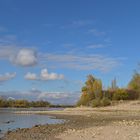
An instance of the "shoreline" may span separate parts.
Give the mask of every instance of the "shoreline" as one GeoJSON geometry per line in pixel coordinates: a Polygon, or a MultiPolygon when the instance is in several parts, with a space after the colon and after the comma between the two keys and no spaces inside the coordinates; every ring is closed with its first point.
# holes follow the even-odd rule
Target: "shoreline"
{"type": "Polygon", "coordinates": [[[6,134],[1,140],[14,140],[12,139],[21,140],[72,140],[76,140],[80,139],[85,140],[90,140],[94,138],[96,140],[102,140],[107,136],[108,136],[107,140],[109,139],[112,140],[119,140],[120,138],[123,140],[130,140],[134,139],[139,140],[140,134],[139,130],[140,126],[140,105],[135,102],[128,102],[130,103],[120,105],[107,107],[103,108],[94,108],[96,109],[83,107],[84,108],[71,108],[65,109],[62,111],[57,111],[39,112],[39,114],[45,114],[51,116],[52,116],[57,119],[63,119],[67,121],[62,124],[48,125],[38,125],[31,128],[22,129],[16,130],[6,134]],[[125,136],[126,138],[123,137],[125,136]]]}

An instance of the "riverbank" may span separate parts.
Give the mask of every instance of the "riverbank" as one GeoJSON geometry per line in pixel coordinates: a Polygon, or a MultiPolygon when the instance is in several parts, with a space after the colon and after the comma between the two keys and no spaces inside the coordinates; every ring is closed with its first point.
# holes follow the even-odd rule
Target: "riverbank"
{"type": "MultiPolygon", "coordinates": [[[[71,108],[65,109],[62,111],[51,111],[35,112],[33,113],[45,114],[53,116],[54,118],[61,119],[66,119],[65,123],[61,124],[47,125],[38,125],[31,128],[26,129],[22,129],[16,130],[12,132],[8,132],[2,140],[14,140],[12,139],[19,140],[80,140],[94,140],[92,139],[99,140],[120,140],[118,139],[125,140],[139,140],[140,138],[140,102],[138,101],[134,101],[130,102],[124,102],[114,106],[105,107],[97,108],[88,108],[84,107],[76,108],[71,108]]],[[[24,112],[16,112],[19,113],[26,113],[24,112]]]]}

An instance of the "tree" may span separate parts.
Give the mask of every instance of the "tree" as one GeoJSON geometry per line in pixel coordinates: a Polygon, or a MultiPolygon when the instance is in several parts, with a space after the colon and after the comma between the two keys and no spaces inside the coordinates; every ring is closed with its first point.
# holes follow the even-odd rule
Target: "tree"
{"type": "Polygon", "coordinates": [[[96,98],[101,99],[103,97],[102,88],[102,84],[101,80],[97,79],[93,76],[91,75],[89,75],[88,74],[87,79],[85,83],[85,87],[84,85],[81,90],[82,90],[82,94],[79,101],[78,101],[77,105],[89,105],[92,100],[96,98]]]}
{"type": "Polygon", "coordinates": [[[15,100],[15,104],[14,107],[24,108],[25,106],[25,108],[29,106],[29,102],[26,100],[15,100]]]}
{"type": "Polygon", "coordinates": [[[87,93],[90,94],[94,94],[94,91],[93,84],[96,80],[92,75],[88,75],[87,77],[87,81],[85,82],[85,86],[87,89],[87,93]]]}
{"type": "Polygon", "coordinates": [[[140,73],[136,72],[135,72],[131,80],[128,85],[128,88],[133,90],[139,93],[139,98],[140,96],[140,73]]]}
{"type": "Polygon", "coordinates": [[[97,98],[101,99],[103,97],[102,88],[102,84],[101,80],[95,80],[93,84],[93,88],[95,96],[95,98],[97,98]]]}
{"type": "Polygon", "coordinates": [[[88,106],[90,101],[90,99],[89,94],[85,93],[82,93],[82,94],[79,101],[77,102],[77,106],[84,105],[84,106],[88,106]]]}
{"type": "Polygon", "coordinates": [[[116,100],[128,100],[129,99],[129,95],[127,91],[124,89],[119,89],[115,90],[115,93],[113,95],[113,99],[116,100]]]}

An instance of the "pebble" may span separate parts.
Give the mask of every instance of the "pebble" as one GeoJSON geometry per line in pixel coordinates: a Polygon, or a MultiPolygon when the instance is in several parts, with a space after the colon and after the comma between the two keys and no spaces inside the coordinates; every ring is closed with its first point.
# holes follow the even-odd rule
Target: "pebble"
{"type": "Polygon", "coordinates": [[[114,132],[117,134],[120,132],[117,130],[114,132]]]}
{"type": "Polygon", "coordinates": [[[74,129],[71,131],[75,132],[77,130],[74,129]]]}
{"type": "Polygon", "coordinates": [[[96,134],[97,133],[93,133],[92,136],[92,138],[95,138],[96,134]]]}

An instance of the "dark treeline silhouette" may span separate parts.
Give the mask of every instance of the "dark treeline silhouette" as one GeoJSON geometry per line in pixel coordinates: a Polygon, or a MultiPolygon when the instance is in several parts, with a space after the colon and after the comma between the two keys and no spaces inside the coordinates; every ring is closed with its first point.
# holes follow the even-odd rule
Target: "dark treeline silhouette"
{"type": "Polygon", "coordinates": [[[10,100],[2,99],[1,97],[0,102],[0,107],[12,107],[21,108],[36,107],[48,107],[52,105],[48,102],[46,101],[32,101],[30,102],[26,100],[10,100]]]}
{"type": "Polygon", "coordinates": [[[1,97],[0,98],[0,107],[3,108],[11,107],[16,108],[22,108],[37,107],[44,107],[59,108],[74,107],[74,105],[70,105],[56,104],[57,105],[53,104],[52,104],[47,101],[41,101],[43,100],[39,101],[34,101],[20,100],[14,100],[12,99],[8,100],[1,97]]]}

